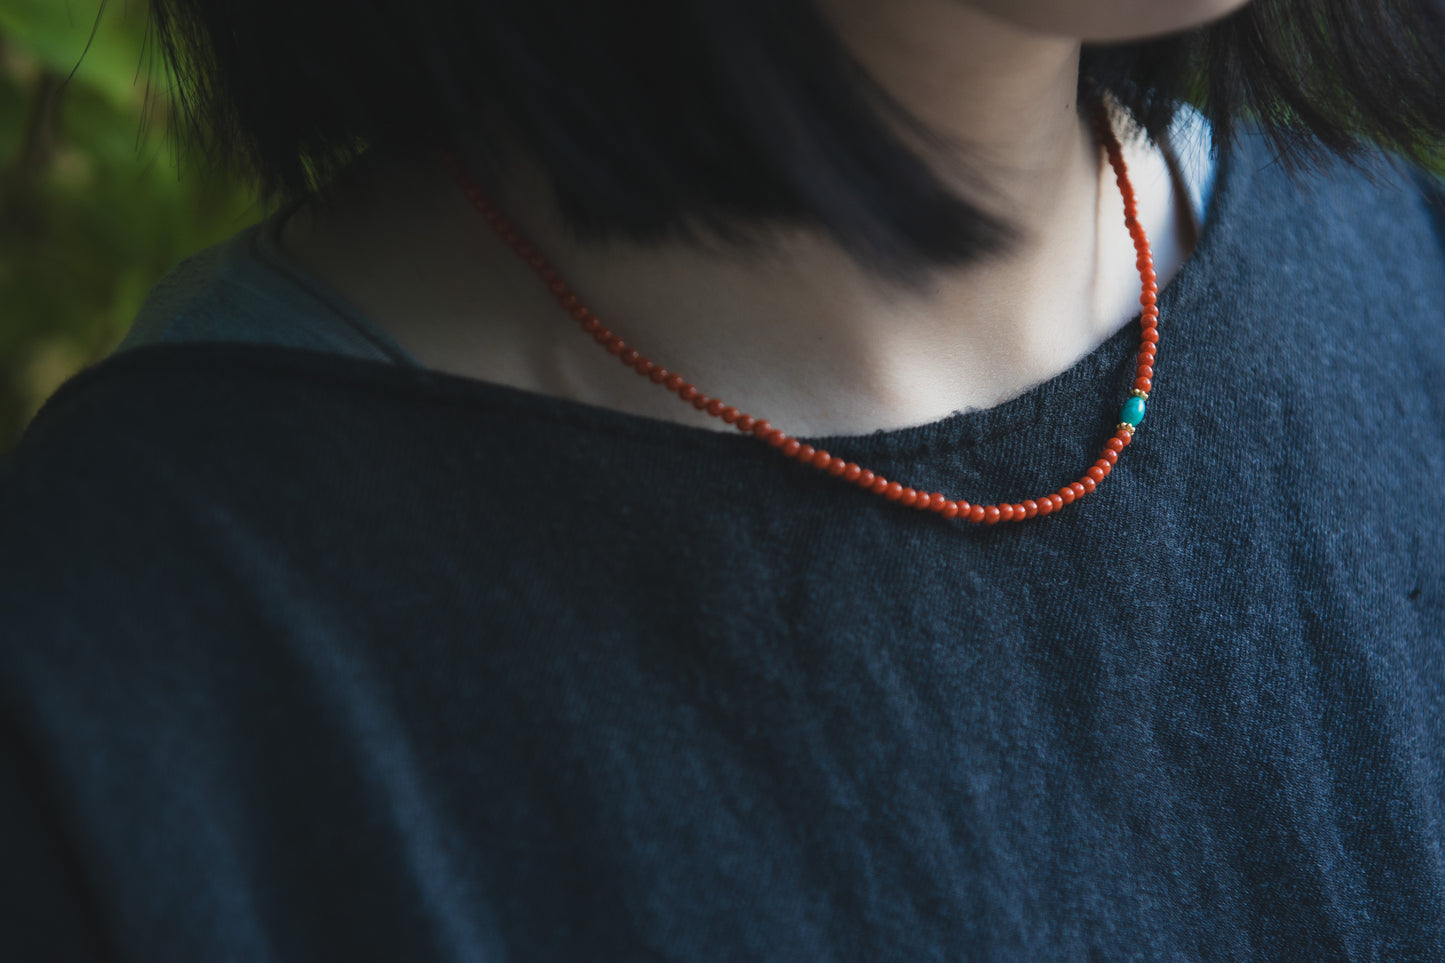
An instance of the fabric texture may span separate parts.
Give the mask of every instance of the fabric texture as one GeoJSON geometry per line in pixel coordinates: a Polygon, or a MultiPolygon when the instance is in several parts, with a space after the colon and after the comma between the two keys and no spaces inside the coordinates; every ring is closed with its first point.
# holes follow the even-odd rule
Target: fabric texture
{"type": "MultiPolygon", "coordinates": [[[[1163,293],[1156,389],[1139,434],[1101,490],[1059,514],[1018,526],[975,527],[904,509],[791,463],[744,437],[676,426],[396,364],[277,346],[191,343],[135,347],[81,374],[56,393],[0,468],[0,556],[20,567],[0,582],[0,844],[0,954],[10,959],[213,960],[1428,960],[1445,956],[1445,304],[1445,205],[1436,186],[1382,164],[1371,173],[1335,166],[1293,182],[1254,139],[1222,161],[1208,220],[1195,254],[1163,293]]],[[[1111,432],[1131,380],[1137,328],[1128,328],[1060,376],[1003,405],[912,429],[814,442],[918,488],[1020,500],[1075,478],[1111,432]]]]}

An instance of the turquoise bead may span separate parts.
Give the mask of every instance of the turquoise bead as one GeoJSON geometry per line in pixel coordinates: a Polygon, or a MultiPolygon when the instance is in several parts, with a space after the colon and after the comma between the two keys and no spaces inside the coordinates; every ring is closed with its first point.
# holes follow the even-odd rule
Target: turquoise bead
{"type": "Polygon", "coordinates": [[[1146,407],[1144,399],[1136,396],[1129,399],[1123,407],[1120,418],[1122,423],[1126,423],[1132,427],[1137,427],[1144,418],[1146,407]]]}

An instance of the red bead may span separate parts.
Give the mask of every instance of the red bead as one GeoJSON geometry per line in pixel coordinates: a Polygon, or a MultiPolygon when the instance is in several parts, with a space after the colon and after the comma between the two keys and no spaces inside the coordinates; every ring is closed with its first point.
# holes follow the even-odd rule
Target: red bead
{"type": "MultiPolygon", "coordinates": [[[[564,309],[602,347],[642,375],[676,393],[680,399],[764,441],[791,457],[894,501],[951,518],[994,524],[1051,514],[1092,491],[1108,475],[1123,449],[1132,442],[1132,432],[1120,429],[1108,440],[1100,458],[1080,480],[1046,496],[1017,503],[982,506],[949,499],[941,493],[916,491],[795,439],[766,422],[703,394],[677,374],[651,361],[613,332],[585,307],[543,255],[489,202],[467,176],[458,157],[443,154],[464,195],[496,233],[535,273],[564,309]]],[[[1141,333],[1134,385],[1138,392],[1150,391],[1158,336],[1158,279],[1146,232],[1138,217],[1137,201],[1125,165],[1123,151],[1105,114],[1101,110],[1095,119],[1119,188],[1127,228],[1136,251],[1135,265],[1140,277],[1141,333]]]]}

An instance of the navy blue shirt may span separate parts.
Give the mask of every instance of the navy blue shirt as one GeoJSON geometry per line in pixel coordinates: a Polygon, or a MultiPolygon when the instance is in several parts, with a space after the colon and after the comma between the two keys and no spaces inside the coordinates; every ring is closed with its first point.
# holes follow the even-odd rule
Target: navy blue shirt
{"type": "MultiPolygon", "coordinates": [[[[257,344],[162,344],[119,353],[61,388],[0,472],[0,850],[4,855],[0,956],[16,959],[215,960],[1385,960],[1445,958],[1445,244],[1439,190],[1410,175],[1332,166],[1297,183],[1251,140],[1223,162],[1200,245],[1161,297],[1162,340],[1146,422],[1100,491],[1063,512],[1016,526],[976,527],[899,507],[790,462],[749,439],[653,421],[402,365],[257,344]]],[[[1013,501],[1056,488],[1094,460],[1130,387],[1137,330],[1131,326],[1061,375],[1001,406],[906,430],[814,442],[918,488],[1013,501]]]]}

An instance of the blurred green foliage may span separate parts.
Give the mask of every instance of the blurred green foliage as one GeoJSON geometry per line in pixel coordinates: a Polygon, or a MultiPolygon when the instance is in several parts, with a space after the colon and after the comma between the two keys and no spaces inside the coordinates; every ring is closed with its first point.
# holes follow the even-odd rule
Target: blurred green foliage
{"type": "Polygon", "coordinates": [[[209,174],[200,164],[180,164],[166,127],[172,116],[163,91],[167,78],[147,33],[148,7],[140,0],[0,0],[0,453],[8,448],[46,397],[76,370],[105,356],[123,336],[150,287],[184,256],[234,233],[261,215],[242,188],[209,174]]]}

